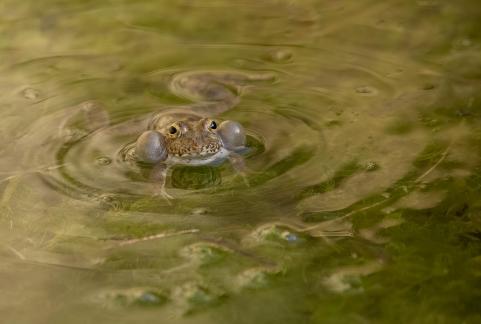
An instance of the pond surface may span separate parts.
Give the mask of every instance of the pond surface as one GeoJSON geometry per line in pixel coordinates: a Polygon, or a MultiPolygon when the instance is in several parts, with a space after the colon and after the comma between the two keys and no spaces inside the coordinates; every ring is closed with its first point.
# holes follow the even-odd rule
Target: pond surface
{"type": "Polygon", "coordinates": [[[411,323],[479,323],[481,319],[481,25],[481,7],[477,1],[235,1],[26,1],[0,0],[0,85],[2,94],[0,102],[0,310],[4,323],[411,323]],[[218,118],[238,120],[247,128],[249,151],[245,155],[248,174],[243,180],[228,163],[199,167],[174,167],[169,173],[167,189],[173,201],[150,195],[145,167],[124,162],[122,150],[140,134],[123,125],[143,121],[151,112],[194,103],[172,91],[171,80],[181,73],[203,73],[207,71],[272,75],[262,82],[248,83],[239,88],[239,104],[218,118]],[[93,107],[95,117],[87,122],[82,111],[93,107]]]}

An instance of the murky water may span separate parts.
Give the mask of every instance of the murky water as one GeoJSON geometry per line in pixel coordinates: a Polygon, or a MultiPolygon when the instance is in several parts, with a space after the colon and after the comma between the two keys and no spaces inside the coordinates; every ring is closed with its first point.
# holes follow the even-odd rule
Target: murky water
{"type": "Polygon", "coordinates": [[[0,104],[0,189],[0,310],[5,323],[131,323],[138,322],[187,323],[352,323],[385,322],[449,323],[481,321],[481,130],[480,126],[481,54],[481,6],[475,1],[220,1],[17,1],[1,0],[0,5],[0,85],[2,94],[0,104]],[[170,171],[167,188],[175,199],[171,202],[149,194],[146,169],[123,160],[124,147],[136,139],[149,113],[168,107],[195,104],[172,91],[172,79],[182,72],[222,71],[273,76],[265,80],[243,85],[237,106],[218,117],[240,121],[247,129],[250,150],[245,156],[249,174],[243,180],[228,163],[201,167],[177,167],[170,171]],[[82,113],[87,106],[97,108],[89,120],[82,113]]]}

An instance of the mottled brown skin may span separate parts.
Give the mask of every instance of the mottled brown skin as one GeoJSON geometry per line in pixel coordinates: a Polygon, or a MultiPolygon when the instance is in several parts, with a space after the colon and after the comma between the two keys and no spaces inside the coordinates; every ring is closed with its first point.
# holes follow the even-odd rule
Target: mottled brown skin
{"type": "Polygon", "coordinates": [[[206,118],[191,112],[172,112],[168,113],[161,113],[154,117],[148,128],[157,131],[165,137],[166,150],[169,157],[173,157],[189,159],[208,157],[218,153],[223,146],[222,140],[216,131],[216,128],[211,127],[213,122],[216,123],[214,119],[206,118]],[[170,131],[171,127],[175,127],[177,131],[172,135],[170,131]]]}
{"type": "Polygon", "coordinates": [[[216,160],[227,158],[241,175],[245,168],[242,156],[236,153],[237,149],[245,147],[245,134],[240,124],[232,121],[227,121],[220,123],[216,120],[191,111],[168,110],[155,115],[150,122],[147,131],[142,134],[137,141],[136,148],[137,157],[154,157],[158,160],[147,161],[154,164],[150,176],[153,186],[155,195],[160,195],[167,199],[173,199],[165,190],[166,178],[169,166],[177,164],[196,165],[208,164],[216,160]],[[238,134],[233,134],[232,129],[239,130],[238,134]],[[225,130],[230,135],[225,136],[225,130]]]}

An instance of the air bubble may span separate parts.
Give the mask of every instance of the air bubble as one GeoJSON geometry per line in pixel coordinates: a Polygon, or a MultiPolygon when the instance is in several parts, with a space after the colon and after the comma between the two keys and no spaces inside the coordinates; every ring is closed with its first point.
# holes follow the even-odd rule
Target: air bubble
{"type": "Polygon", "coordinates": [[[281,272],[279,268],[275,267],[271,268],[265,267],[254,268],[248,269],[242,272],[237,276],[236,281],[236,285],[238,289],[258,289],[267,287],[273,276],[277,275],[281,272]]]}
{"type": "Polygon", "coordinates": [[[178,287],[172,292],[171,298],[178,306],[181,312],[185,314],[194,312],[219,303],[222,296],[226,296],[224,292],[210,289],[200,284],[194,282],[190,282],[178,287]]]}
{"type": "Polygon", "coordinates": [[[379,169],[379,165],[375,162],[374,161],[370,161],[366,163],[365,168],[366,171],[374,171],[378,169],[379,169]]]}
{"type": "Polygon", "coordinates": [[[286,63],[292,60],[293,55],[292,52],[291,52],[287,50],[279,50],[272,53],[271,53],[270,57],[273,62],[280,63],[286,63]]]}
{"type": "Polygon", "coordinates": [[[107,193],[104,193],[94,198],[99,202],[99,203],[102,208],[109,209],[120,209],[122,205],[121,201],[116,195],[107,193]]]}
{"type": "Polygon", "coordinates": [[[101,302],[106,304],[106,306],[128,307],[135,306],[160,306],[164,304],[167,300],[165,294],[157,289],[143,288],[131,288],[129,289],[125,289],[102,292],[96,299],[101,302]]]}
{"type": "Polygon", "coordinates": [[[208,208],[200,207],[198,208],[194,208],[191,213],[196,216],[205,215],[209,213],[209,209],[208,208]]]}
{"type": "Polygon", "coordinates": [[[369,96],[373,96],[377,95],[378,91],[376,88],[368,86],[360,86],[355,89],[356,92],[362,95],[369,96]]]}
{"type": "Polygon", "coordinates": [[[294,243],[298,243],[303,242],[305,238],[300,235],[290,228],[286,226],[280,226],[276,224],[270,224],[268,225],[264,225],[257,229],[251,234],[254,239],[259,242],[286,242],[291,244],[294,243]]]}
{"type": "Polygon", "coordinates": [[[112,159],[108,157],[98,157],[96,160],[96,164],[100,166],[106,166],[111,164],[112,163],[112,159]]]}
{"type": "Polygon", "coordinates": [[[36,89],[32,88],[27,88],[23,90],[22,89],[21,95],[25,98],[29,100],[34,100],[39,98],[40,96],[40,91],[36,89]]]}

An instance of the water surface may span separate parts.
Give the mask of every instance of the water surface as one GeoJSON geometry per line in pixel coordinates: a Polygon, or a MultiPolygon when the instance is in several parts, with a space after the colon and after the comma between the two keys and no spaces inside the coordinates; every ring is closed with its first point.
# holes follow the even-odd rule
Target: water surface
{"type": "Polygon", "coordinates": [[[0,104],[0,288],[0,308],[3,320],[9,323],[127,323],[142,322],[197,323],[352,323],[388,322],[444,323],[481,321],[481,160],[480,95],[481,85],[480,4],[467,0],[450,3],[443,1],[186,1],[4,1],[0,1],[0,86],[2,94],[0,104]],[[176,198],[171,202],[149,195],[145,169],[124,162],[121,150],[139,135],[129,127],[154,111],[193,103],[171,91],[170,82],[179,72],[222,71],[271,74],[272,79],[243,86],[239,105],[218,117],[240,121],[248,129],[247,182],[226,163],[215,166],[174,168],[169,175],[168,191],[176,198]],[[89,105],[98,107],[97,123],[86,122],[80,110],[89,105]]]}

